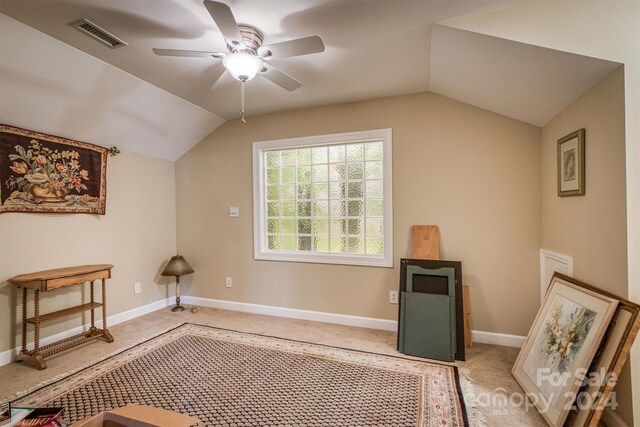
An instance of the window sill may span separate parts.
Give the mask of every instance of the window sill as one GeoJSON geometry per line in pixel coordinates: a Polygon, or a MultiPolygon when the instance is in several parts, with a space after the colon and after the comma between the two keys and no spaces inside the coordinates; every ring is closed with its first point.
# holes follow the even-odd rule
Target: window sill
{"type": "Polygon", "coordinates": [[[279,252],[272,251],[257,253],[253,256],[255,260],[263,260],[289,262],[297,262],[344,265],[393,268],[393,258],[388,256],[388,260],[381,256],[367,256],[343,254],[296,253],[290,252],[279,252]]]}

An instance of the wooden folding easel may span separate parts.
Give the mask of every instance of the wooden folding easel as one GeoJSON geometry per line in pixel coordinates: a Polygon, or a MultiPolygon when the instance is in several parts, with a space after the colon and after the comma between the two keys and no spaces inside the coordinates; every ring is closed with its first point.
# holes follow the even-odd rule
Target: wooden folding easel
{"type": "MultiPolygon", "coordinates": [[[[437,225],[413,225],[412,230],[413,252],[412,257],[415,259],[423,259],[440,260],[439,229],[437,225]]],[[[468,286],[464,284],[463,289],[464,330],[465,342],[465,348],[472,348],[471,321],[471,311],[470,290],[468,286]]]]}

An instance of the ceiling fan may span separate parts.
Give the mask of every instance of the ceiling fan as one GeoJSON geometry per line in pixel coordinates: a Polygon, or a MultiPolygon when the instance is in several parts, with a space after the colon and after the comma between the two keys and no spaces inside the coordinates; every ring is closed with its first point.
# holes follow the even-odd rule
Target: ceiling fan
{"type": "Polygon", "coordinates": [[[204,0],[204,5],[220,30],[226,42],[229,53],[166,49],[152,49],[155,54],[161,56],[194,57],[222,59],[223,64],[233,77],[241,82],[241,121],[245,124],[244,111],[244,83],[253,79],[256,75],[260,75],[289,91],[297,90],[302,83],[269,63],[270,58],[283,58],[322,52],[326,49],[321,38],[316,35],[263,46],[263,33],[255,27],[250,25],[237,23],[228,5],[221,2],[210,0],[204,0]]]}

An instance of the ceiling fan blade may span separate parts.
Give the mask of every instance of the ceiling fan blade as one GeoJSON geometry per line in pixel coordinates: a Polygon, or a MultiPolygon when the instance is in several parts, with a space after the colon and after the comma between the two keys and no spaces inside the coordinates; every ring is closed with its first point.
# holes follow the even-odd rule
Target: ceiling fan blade
{"type": "Polygon", "coordinates": [[[286,57],[297,56],[315,53],[323,52],[325,49],[324,43],[320,37],[316,35],[282,42],[270,45],[260,47],[257,53],[265,58],[274,57],[286,57]]]}
{"type": "Polygon", "coordinates": [[[225,53],[215,52],[195,51],[183,50],[163,49],[153,48],[153,52],[157,55],[162,56],[187,57],[214,58],[218,58],[220,59],[226,57],[225,53]]]}
{"type": "Polygon", "coordinates": [[[229,45],[245,48],[244,42],[237,23],[228,5],[220,2],[209,0],[205,0],[204,4],[216,24],[229,45]]]}
{"type": "Polygon", "coordinates": [[[276,84],[289,91],[293,91],[301,86],[301,82],[292,77],[280,70],[274,67],[269,64],[265,64],[260,74],[261,75],[276,84]]]}

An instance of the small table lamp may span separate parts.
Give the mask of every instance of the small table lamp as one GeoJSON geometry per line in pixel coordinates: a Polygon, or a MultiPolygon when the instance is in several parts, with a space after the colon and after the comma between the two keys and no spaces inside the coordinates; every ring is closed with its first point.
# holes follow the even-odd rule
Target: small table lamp
{"type": "Polygon", "coordinates": [[[180,276],[183,275],[194,273],[194,270],[192,268],[182,256],[177,255],[172,257],[161,274],[163,276],[176,276],[176,306],[172,308],[173,312],[179,311],[183,311],[184,307],[180,305],[180,276]]]}

